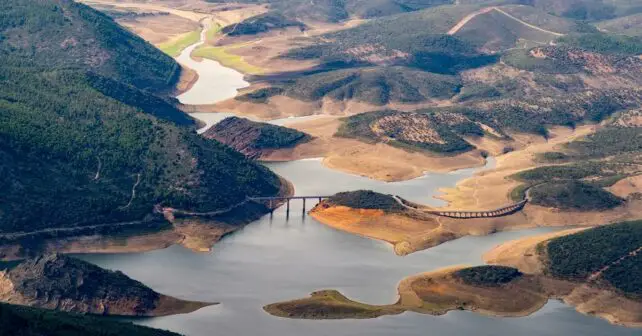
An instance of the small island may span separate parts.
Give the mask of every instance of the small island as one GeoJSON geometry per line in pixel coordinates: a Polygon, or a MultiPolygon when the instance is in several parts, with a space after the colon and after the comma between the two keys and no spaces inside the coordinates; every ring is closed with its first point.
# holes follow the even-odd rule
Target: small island
{"type": "Polygon", "coordinates": [[[339,193],[323,201],[310,211],[310,215],[322,223],[337,229],[379,240],[392,244],[397,255],[405,255],[428,248],[468,235],[483,235],[522,225],[526,221],[522,213],[518,212],[509,213],[504,216],[481,218],[469,218],[465,220],[437,215],[437,209],[414,203],[404,200],[399,197],[366,190],[339,193]]]}
{"type": "Polygon", "coordinates": [[[410,311],[434,315],[440,315],[452,310],[468,310],[488,315],[510,317],[528,316],[542,307],[551,299],[559,298],[583,313],[599,316],[613,323],[636,327],[642,327],[642,262],[642,220],[615,224],[584,230],[577,229],[522,239],[499,246],[485,256],[487,262],[503,264],[471,267],[454,267],[412,276],[401,281],[398,287],[399,301],[390,305],[369,305],[353,301],[336,291],[328,290],[315,292],[308,298],[271,304],[263,307],[269,314],[283,317],[306,319],[331,319],[372,318],[410,311]]]}
{"type": "Polygon", "coordinates": [[[188,301],[160,294],[141,283],[128,277],[120,271],[110,271],[81,260],[58,254],[53,254],[22,261],[10,269],[0,273],[0,301],[7,303],[47,309],[54,309],[68,312],[98,315],[133,316],[161,316],[191,312],[215,303],[188,301]]]}
{"type": "Polygon", "coordinates": [[[245,118],[233,117],[228,117],[215,125],[203,134],[205,137],[218,140],[218,141],[231,147],[252,159],[260,159],[276,149],[290,148],[310,140],[312,138],[305,133],[285,127],[259,122],[255,122],[245,118]]]}
{"type": "Polygon", "coordinates": [[[547,302],[548,298],[539,292],[542,283],[535,277],[523,274],[514,268],[501,266],[480,266],[471,268],[455,267],[412,276],[402,280],[398,287],[399,299],[394,305],[369,305],[353,301],[336,291],[328,290],[315,292],[308,298],[272,304],[264,307],[267,312],[276,316],[305,319],[331,319],[374,318],[385,315],[394,315],[409,311],[433,315],[442,315],[452,310],[469,310],[491,315],[508,316],[525,316],[539,309],[547,302]]]}

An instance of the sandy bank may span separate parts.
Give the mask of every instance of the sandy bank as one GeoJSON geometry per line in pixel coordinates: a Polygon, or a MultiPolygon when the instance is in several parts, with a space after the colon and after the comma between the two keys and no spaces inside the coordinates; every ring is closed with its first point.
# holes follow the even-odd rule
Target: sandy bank
{"type": "Polygon", "coordinates": [[[386,213],[381,210],[355,209],[343,206],[335,206],[325,207],[326,202],[322,202],[309,212],[311,216],[322,223],[336,229],[387,242],[392,245],[396,254],[404,255],[439,244],[457,237],[454,233],[444,231],[436,218],[413,218],[404,214],[386,213]]]}
{"type": "MultiPolygon", "coordinates": [[[[240,215],[235,217],[233,225],[218,218],[205,216],[175,216],[170,212],[166,213],[166,218],[172,225],[166,229],[161,231],[135,235],[122,236],[84,235],[43,239],[38,245],[38,254],[62,253],[67,254],[79,254],[90,253],[95,254],[106,253],[136,253],[162,249],[178,244],[195,252],[207,252],[211,251],[212,246],[226,235],[240,229],[246,224],[265,214],[265,208],[255,204],[247,209],[243,206],[232,209],[240,215]]],[[[16,260],[25,258],[25,249],[18,243],[0,244],[0,260],[16,260]]],[[[280,176],[281,186],[278,196],[294,196],[294,187],[292,183],[280,176]]],[[[275,201],[272,208],[278,208],[281,204],[275,201]]]]}
{"type": "Polygon", "coordinates": [[[526,275],[501,286],[474,286],[467,284],[454,273],[462,268],[462,265],[411,276],[402,280],[398,287],[399,300],[395,304],[385,305],[369,305],[350,300],[337,291],[329,290],[314,292],[307,298],[266,305],[263,309],[270,314],[283,317],[303,319],[333,319],[374,318],[385,315],[394,315],[407,311],[432,315],[442,315],[452,310],[468,310],[492,316],[517,317],[529,315],[544,306],[548,300],[547,296],[540,293],[540,288],[550,284],[542,283],[538,277],[526,275]]]}
{"type": "Polygon", "coordinates": [[[549,290],[551,297],[561,298],[564,302],[574,307],[578,311],[585,314],[597,316],[605,319],[612,323],[632,327],[642,327],[642,301],[630,299],[613,289],[590,282],[565,282],[553,279],[544,274],[545,257],[538,252],[537,246],[554,238],[572,234],[583,230],[583,228],[567,230],[550,234],[524,238],[502,244],[496,247],[484,255],[485,262],[493,264],[499,264],[518,268],[522,272],[529,273],[549,281],[555,281],[559,284],[564,282],[564,286],[552,286],[549,290]]]}
{"type": "Polygon", "coordinates": [[[311,120],[286,124],[286,126],[309,134],[314,137],[311,141],[292,148],[276,150],[260,159],[267,161],[288,161],[308,158],[323,157],[323,164],[329,168],[384,181],[403,181],[424,175],[426,171],[439,172],[446,172],[458,169],[485,165],[485,161],[478,152],[474,151],[454,156],[438,156],[420,152],[411,152],[381,143],[371,144],[352,139],[333,137],[342,122],[336,117],[320,117],[311,120]]]}

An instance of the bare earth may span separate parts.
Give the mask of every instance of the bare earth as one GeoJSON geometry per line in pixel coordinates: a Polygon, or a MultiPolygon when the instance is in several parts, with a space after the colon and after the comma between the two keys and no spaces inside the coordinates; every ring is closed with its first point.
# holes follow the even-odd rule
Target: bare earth
{"type": "Polygon", "coordinates": [[[388,305],[370,305],[351,300],[336,291],[328,290],[315,292],[308,298],[276,303],[265,306],[264,310],[273,315],[291,318],[316,319],[373,318],[385,315],[395,315],[405,311],[436,315],[446,314],[448,311],[465,309],[486,315],[509,317],[527,316],[539,310],[552,298],[560,298],[583,313],[597,316],[606,319],[612,323],[635,327],[642,327],[642,302],[629,299],[611,290],[595,287],[587,284],[555,279],[543,274],[540,260],[534,260],[535,248],[538,244],[558,236],[575,233],[579,229],[526,238],[501,245],[485,255],[486,261],[519,268],[523,273],[520,277],[504,284],[493,286],[469,285],[454,274],[464,266],[457,266],[416,275],[403,279],[398,286],[399,299],[396,303],[388,305]]]}
{"type": "Polygon", "coordinates": [[[445,172],[458,169],[483,165],[485,161],[478,152],[473,151],[455,156],[431,156],[427,154],[418,152],[411,152],[382,143],[370,144],[352,139],[333,137],[341,122],[335,117],[320,117],[316,119],[297,123],[287,124],[287,126],[312,135],[314,139],[308,142],[292,148],[275,151],[260,159],[267,161],[285,161],[323,157],[323,164],[329,168],[384,181],[400,181],[414,178],[424,175],[427,171],[445,172]]]}
{"type": "MultiPolygon", "coordinates": [[[[543,288],[551,286],[557,282],[535,276],[525,275],[518,279],[497,287],[471,286],[454,276],[454,272],[463,268],[463,266],[454,266],[448,268],[416,275],[403,279],[398,286],[399,301],[389,305],[369,305],[350,300],[338,292],[328,290],[315,292],[308,298],[300,299],[272,304],[264,307],[267,312],[273,315],[292,318],[317,319],[372,318],[384,315],[394,315],[407,311],[432,315],[442,315],[452,310],[467,310],[491,316],[518,317],[530,315],[545,305],[548,300],[548,295],[541,292],[543,288]]],[[[569,289],[565,284],[557,284],[561,288],[569,289]]]]}
{"type": "MultiPolygon", "coordinates": [[[[562,295],[564,302],[575,307],[579,312],[590,315],[594,315],[605,319],[612,323],[633,327],[642,327],[642,302],[629,299],[609,289],[599,288],[583,283],[575,283],[571,290],[562,295]]],[[[488,263],[505,265],[518,268],[521,272],[543,276],[543,267],[541,258],[537,254],[535,250],[538,245],[556,237],[572,234],[583,229],[574,229],[556,233],[524,238],[502,244],[485,254],[483,259],[488,263]]]]}

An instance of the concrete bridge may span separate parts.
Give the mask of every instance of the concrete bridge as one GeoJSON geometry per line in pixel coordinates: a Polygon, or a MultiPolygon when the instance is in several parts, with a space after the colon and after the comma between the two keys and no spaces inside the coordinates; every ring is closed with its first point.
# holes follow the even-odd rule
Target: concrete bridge
{"type": "MultiPolygon", "coordinates": [[[[500,217],[509,215],[522,210],[525,205],[528,201],[527,199],[497,209],[491,210],[466,211],[444,210],[427,210],[419,208],[418,205],[407,201],[398,196],[392,196],[396,201],[403,206],[411,210],[422,212],[422,213],[445,217],[461,219],[486,218],[500,217]]],[[[310,196],[285,196],[263,197],[248,197],[247,200],[261,203],[266,202],[272,212],[276,206],[274,204],[286,203],[286,215],[289,216],[291,200],[302,200],[303,205],[302,210],[304,215],[306,212],[306,201],[309,200],[317,201],[318,204],[324,199],[330,198],[332,196],[318,195],[312,195],[310,196]]]]}
{"type": "Polygon", "coordinates": [[[266,202],[268,203],[268,207],[271,209],[271,213],[274,209],[274,204],[283,202],[286,203],[286,214],[289,215],[290,209],[290,200],[302,200],[303,208],[302,206],[302,211],[305,215],[306,209],[306,201],[308,200],[317,201],[318,204],[324,199],[330,198],[332,196],[314,195],[312,196],[285,196],[263,197],[248,197],[247,200],[261,203],[266,202]]]}
{"type": "Polygon", "coordinates": [[[528,201],[526,199],[517,203],[511,204],[507,206],[500,208],[492,210],[474,211],[441,211],[436,210],[434,211],[424,211],[427,213],[439,216],[446,217],[462,219],[483,218],[488,218],[506,216],[522,210],[525,205],[528,201]]]}

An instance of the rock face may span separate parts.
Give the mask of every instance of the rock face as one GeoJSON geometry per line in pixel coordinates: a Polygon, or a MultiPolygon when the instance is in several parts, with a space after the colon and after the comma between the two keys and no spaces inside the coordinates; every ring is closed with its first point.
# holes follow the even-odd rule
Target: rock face
{"type": "Polygon", "coordinates": [[[0,300],[8,303],[73,312],[107,315],[146,316],[164,315],[195,310],[209,304],[187,302],[159,294],[143,284],[126,276],[123,272],[106,270],[81,260],[57,254],[54,254],[24,261],[13,269],[0,273],[0,300]]]}
{"type": "Polygon", "coordinates": [[[223,120],[205,132],[204,136],[208,138],[215,139],[231,147],[252,159],[258,159],[264,154],[277,149],[293,147],[310,139],[309,135],[290,128],[252,121],[244,118],[230,117],[223,120]]]}

